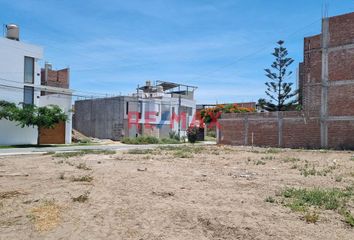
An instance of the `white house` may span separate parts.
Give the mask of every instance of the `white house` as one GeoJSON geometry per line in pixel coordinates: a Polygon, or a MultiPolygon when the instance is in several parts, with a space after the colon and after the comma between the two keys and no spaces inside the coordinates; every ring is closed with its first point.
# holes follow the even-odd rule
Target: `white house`
{"type": "MultiPolygon", "coordinates": [[[[6,37],[0,37],[0,99],[18,104],[22,103],[43,106],[50,104],[55,104],[61,107],[68,113],[70,112],[71,104],[72,100],[70,94],[60,94],[64,92],[71,93],[66,89],[64,90],[51,87],[41,86],[41,72],[40,61],[43,57],[43,48],[41,47],[19,41],[19,28],[15,25],[7,25],[7,30],[6,37]],[[59,93],[41,97],[41,90],[51,91],[59,93]]],[[[21,128],[17,123],[2,119],[0,122],[0,145],[33,144],[37,144],[38,131],[36,127],[29,127],[21,128]]],[[[66,123],[66,138],[65,143],[71,143],[71,119],[70,123],[66,123]]],[[[71,116],[69,113],[69,119],[71,116]]]]}

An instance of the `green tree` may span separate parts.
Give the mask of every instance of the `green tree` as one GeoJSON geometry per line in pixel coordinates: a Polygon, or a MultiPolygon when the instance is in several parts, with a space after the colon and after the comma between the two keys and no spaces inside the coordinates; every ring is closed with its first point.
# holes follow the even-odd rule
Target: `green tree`
{"type": "Polygon", "coordinates": [[[265,109],[269,111],[285,111],[289,109],[289,107],[294,105],[299,101],[296,97],[298,94],[298,90],[292,90],[293,83],[289,82],[286,82],[286,79],[290,77],[292,73],[291,71],[288,71],[288,67],[295,61],[292,58],[288,57],[288,53],[287,49],[283,46],[284,42],[281,40],[277,42],[278,46],[273,50],[275,51],[271,54],[276,58],[272,64],[270,69],[265,69],[266,75],[271,81],[264,83],[267,87],[266,94],[270,99],[270,100],[259,99],[262,100],[260,103],[263,107],[265,109]]]}
{"type": "Polygon", "coordinates": [[[0,103],[0,120],[3,119],[10,120],[8,121],[13,121],[13,115],[16,111],[17,107],[16,104],[1,100],[0,103]]]}
{"type": "Polygon", "coordinates": [[[32,126],[38,128],[38,133],[37,144],[39,144],[39,139],[41,131],[41,128],[54,128],[57,123],[68,121],[68,116],[56,105],[51,105],[43,107],[38,107],[34,105],[29,105],[25,104],[21,107],[16,106],[15,104],[4,101],[0,101],[0,119],[4,118],[10,121],[14,121],[19,123],[18,125],[22,127],[22,128],[32,126]]]}

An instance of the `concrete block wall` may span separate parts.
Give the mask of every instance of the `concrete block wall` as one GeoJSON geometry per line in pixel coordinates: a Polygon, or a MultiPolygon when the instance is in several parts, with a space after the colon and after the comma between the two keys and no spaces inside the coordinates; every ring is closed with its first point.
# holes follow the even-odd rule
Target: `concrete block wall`
{"type": "Polygon", "coordinates": [[[75,102],[74,117],[74,129],[75,129],[87,136],[104,139],[120,140],[124,133],[124,97],[116,97],[116,98],[84,100],[78,101],[75,102]]]}

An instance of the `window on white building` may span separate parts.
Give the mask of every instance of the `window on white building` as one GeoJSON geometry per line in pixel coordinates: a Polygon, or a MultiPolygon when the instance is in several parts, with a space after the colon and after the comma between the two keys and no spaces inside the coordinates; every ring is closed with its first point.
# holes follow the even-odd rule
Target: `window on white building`
{"type": "Polygon", "coordinates": [[[24,89],[24,104],[29,104],[33,105],[34,103],[34,89],[33,87],[25,86],[24,89]]]}
{"type": "Polygon", "coordinates": [[[33,84],[34,82],[34,58],[29,57],[25,57],[24,62],[24,82],[26,83],[33,84]]]}

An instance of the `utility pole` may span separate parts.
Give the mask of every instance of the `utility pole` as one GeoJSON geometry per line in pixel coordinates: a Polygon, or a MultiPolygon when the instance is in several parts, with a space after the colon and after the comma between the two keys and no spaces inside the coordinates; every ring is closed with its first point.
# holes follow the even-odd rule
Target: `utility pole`
{"type": "Polygon", "coordinates": [[[181,137],[181,97],[180,86],[177,88],[179,89],[178,93],[179,95],[178,110],[178,135],[180,139],[181,137]]]}

